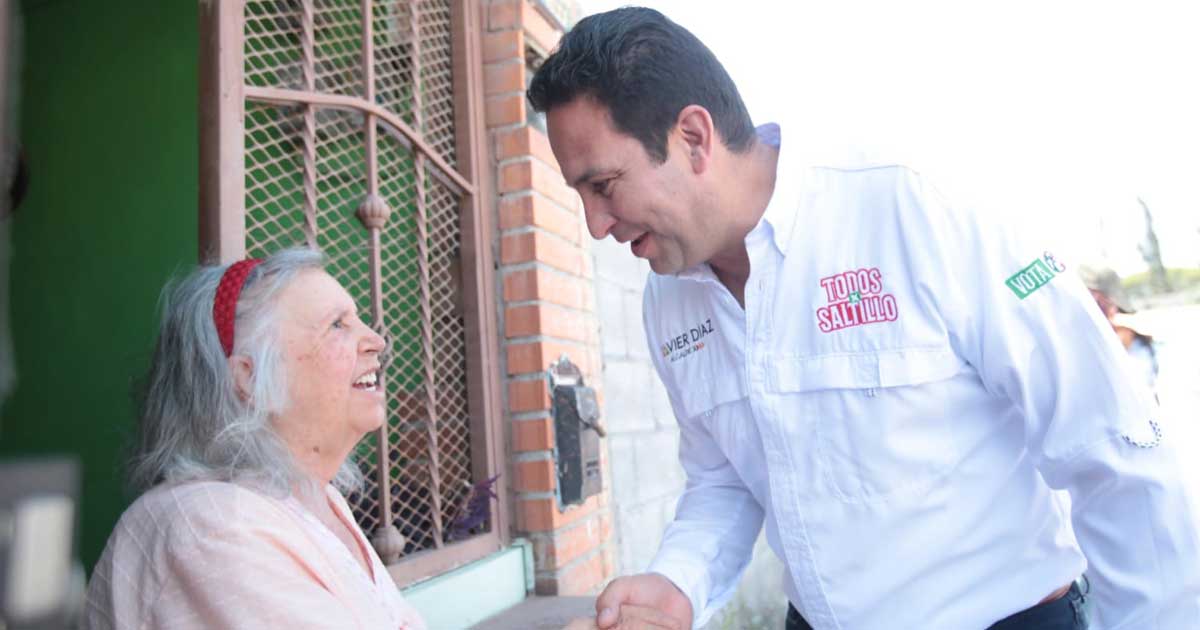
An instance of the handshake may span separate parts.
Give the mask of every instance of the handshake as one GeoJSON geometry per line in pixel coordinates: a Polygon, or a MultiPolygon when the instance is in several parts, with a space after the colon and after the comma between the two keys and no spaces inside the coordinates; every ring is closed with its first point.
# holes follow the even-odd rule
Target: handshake
{"type": "Polygon", "coordinates": [[[563,630],[687,630],[692,627],[693,613],[690,601],[676,586],[663,576],[655,573],[646,573],[618,578],[610,583],[596,600],[596,617],[578,618],[566,626],[563,630]]]}

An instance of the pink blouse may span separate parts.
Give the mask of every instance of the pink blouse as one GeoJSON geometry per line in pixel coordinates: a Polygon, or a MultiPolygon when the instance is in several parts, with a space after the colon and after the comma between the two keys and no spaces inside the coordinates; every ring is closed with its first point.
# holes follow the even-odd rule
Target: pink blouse
{"type": "MultiPolygon", "coordinates": [[[[403,598],[380,559],[357,526],[352,527],[354,536],[369,555],[373,576],[367,574],[345,545],[294,497],[279,500],[242,484],[199,481],[159,486],[147,492],[125,511],[110,537],[90,581],[83,625],[84,629],[214,628],[281,629],[350,628],[426,630],[420,616],[403,598]]],[[[345,499],[331,486],[326,486],[327,497],[345,522],[355,524],[345,499]]]]}

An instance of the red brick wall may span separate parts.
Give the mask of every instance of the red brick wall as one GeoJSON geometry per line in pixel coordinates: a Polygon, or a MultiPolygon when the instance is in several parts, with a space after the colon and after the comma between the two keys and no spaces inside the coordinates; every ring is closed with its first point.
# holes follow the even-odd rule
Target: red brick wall
{"type": "Polygon", "coordinates": [[[537,594],[577,595],[595,592],[612,576],[615,566],[607,485],[608,465],[604,461],[605,491],[581,505],[559,510],[555,496],[554,432],[549,394],[544,374],[550,363],[565,353],[583,371],[588,383],[599,391],[601,369],[591,260],[579,197],[563,180],[544,133],[526,124],[526,50],[552,51],[562,33],[527,0],[484,0],[487,16],[483,44],[486,118],[497,186],[500,276],[502,281],[503,352],[507,383],[506,410],[510,432],[510,463],[516,535],[530,539],[534,546],[537,594]]]}

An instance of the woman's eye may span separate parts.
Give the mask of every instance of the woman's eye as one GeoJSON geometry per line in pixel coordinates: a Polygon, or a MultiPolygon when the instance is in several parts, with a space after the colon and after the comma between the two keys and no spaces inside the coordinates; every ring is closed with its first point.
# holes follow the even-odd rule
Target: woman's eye
{"type": "Polygon", "coordinates": [[[332,323],[332,328],[337,329],[341,329],[346,328],[345,320],[339,318],[332,323]]]}
{"type": "Polygon", "coordinates": [[[611,191],[611,184],[613,180],[611,178],[602,181],[593,183],[593,189],[596,194],[606,197],[610,195],[611,191]]]}

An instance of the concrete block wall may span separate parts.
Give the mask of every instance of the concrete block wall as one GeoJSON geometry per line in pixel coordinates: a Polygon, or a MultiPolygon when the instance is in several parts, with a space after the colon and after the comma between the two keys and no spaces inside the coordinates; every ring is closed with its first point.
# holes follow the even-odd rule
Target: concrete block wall
{"type": "Polygon", "coordinates": [[[600,322],[600,334],[606,404],[603,410],[612,472],[613,509],[618,548],[618,569],[620,574],[637,573],[645,569],[658,547],[663,530],[673,517],[675,504],[684,487],[684,474],[677,460],[678,429],[665,392],[653,367],[645,340],[642,319],[642,293],[649,268],[646,262],[632,256],[628,247],[608,239],[593,243],[596,300],[600,322]]]}
{"type": "Polygon", "coordinates": [[[542,54],[553,49],[561,35],[555,21],[529,0],[482,0],[486,13],[483,41],[485,112],[496,183],[503,364],[507,378],[506,403],[516,535],[533,541],[537,595],[578,595],[594,593],[614,574],[615,562],[608,489],[579,505],[560,509],[555,492],[554,429],[545,370],[563,354],[580,367],[603,405],[593,269],[579,196],[564,182],[544,132],[530,125],[524,92],[528,77],[527,51],[542,54]]]}

